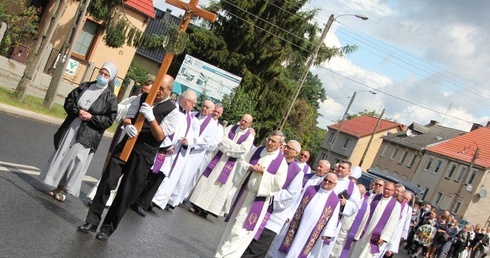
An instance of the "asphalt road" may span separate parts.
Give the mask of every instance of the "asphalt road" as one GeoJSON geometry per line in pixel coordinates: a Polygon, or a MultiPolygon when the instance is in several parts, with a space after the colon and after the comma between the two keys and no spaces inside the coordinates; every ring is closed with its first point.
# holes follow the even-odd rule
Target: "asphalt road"
{"type": "MultiPolygon", "coordinates": [[[[206,219],[197,216],[182,208],[177,208],[173,211],[157,210],[149,213],[144,218],[129,209],[117,230],[106,243],[96,239],[93,233],[85,234],[77,231],[77,226],[83,223],[88,209],[86,196],[100,176],[101,170],[110,141],[109,137],[104,137],[95,155],[82,185],[80,197],[68,196],[66,202],[59,202],[46,194],[51,188],[43,184],[37,177],[42,167],[54,151],[52,136],[58,128],[59,121],[39,117],[38,115],[17,110],[7,114],[0,104],[0,195],[0,257],[177,257],[187,258],[194,257],[213,257],[217,245],[221,237],[225,224],[222,218],[211,217],[206,219]]],[[[408,257],[405,253],[395,257],[408,257]]]]}
{"type": "Polygon", "coordinates": [[[83,223],[88,209],[86,195],[95,184],[94,180],[99,178],[101,169],[110,140],[109,138],[104,138],[87,173],[87,180],[82,183],[82,192],[80,197],[69,196],[65,202],[59,202],[45,193],[51,190],[36,177],[53,151],[52,137],[58,126],[28,118],[0,113],[0,182],[1,204],[0,219],[0,257],[213,257],[217,245],[225,224],[222,218],[213,218],[203,219],[182,208],[177,208],[173,211],[158,210],[151,212],[144,218],[129,209],[117,230],[106,243],[95,239],[95,234],[86,234],[76,231],[77,226],[83,223]]]}

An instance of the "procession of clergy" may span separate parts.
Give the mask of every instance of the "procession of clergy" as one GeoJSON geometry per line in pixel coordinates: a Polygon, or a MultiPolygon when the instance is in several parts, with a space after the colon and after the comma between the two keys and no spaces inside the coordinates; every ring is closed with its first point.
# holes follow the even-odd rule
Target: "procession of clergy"
{"type": "Polygon", "coordinates": [[[199,112],[192,111],[196,103],[195,92],[185,91],[174,104],[180,112],[175,132],[165,138],[155,159],[151,171],[130,207],[140,215],[145,216],[145,212],[155,207],[170,210],[180,205],[203,217],[210,215],[217,217],[224,216],[227,224],[214,257],[389,257],[398,252],[400,240],[407,238],[412,211],[409,204],[412,194],[404,192],[404,186],[382,181],[382,188],[376,179],[367,191],[364,186],[355,183],[361,172],[359,167],[354,167],[347,159],[332,166],[325,160],[319,161],[315,172],[308,165],[310,152],[303,150],[297,140],[286,140],[282,131],[271,131],[261,147],[254,146],[255,133],[252,127],[252,115],[244,114],[240,121],[225,127],[218,120],[224,111],[222,106],[209,100],[204,101],[199,112]]]}

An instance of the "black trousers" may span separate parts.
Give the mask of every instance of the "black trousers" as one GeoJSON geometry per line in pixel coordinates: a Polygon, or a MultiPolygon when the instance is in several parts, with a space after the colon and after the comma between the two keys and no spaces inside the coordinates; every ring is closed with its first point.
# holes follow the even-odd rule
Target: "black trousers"
{"type": "Polygon", "coordinates": [[[152,203],[152,200],[158,189],[165,177],[165,175],[161,172],[155,174],[150,170],[147,174],[147,175],[140,188],[136,194],[136,199],[135,203],[141,207],[145,209],[148,209],[152,203]]]}
{"type": "Polygon", "coordinates": [[[277,234],[274,232],[266,228],[264,228],[264,229],[258,240],[253,239],[245,251],[242,256],[242,258],[261,258],[265,257],[274,239],[277,234]]]}
{"type": "Polygon", "coordinates": [[[93,200],[86,218],[86,222],[95,225],[99,225],[105,205],[110,195],[110,191],[116,188],[120,176],[124,174],[115,199],[108,212],[101,226],[101,230],[110,235],[116,230],[119,223],[124,215],[130,204],[134,202],[134,197],[144,181],[151,166],[157,150],[143,143],[136,143],[129,157],[127,162],[120,160],[119,156],[126,142],[124,141],[117,145],[110,160],[110,162],[103,173],[97,192],[93,200]]]}

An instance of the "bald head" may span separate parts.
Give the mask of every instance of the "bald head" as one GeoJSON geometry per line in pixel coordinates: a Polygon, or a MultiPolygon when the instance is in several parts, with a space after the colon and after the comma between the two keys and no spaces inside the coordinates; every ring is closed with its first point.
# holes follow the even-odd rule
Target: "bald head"
{"type": "Polygon", "coordinates": [[[164,100],[170,96],[172,92],[174,83],[174,79],[173,77],[169,75],[165,75],[159,89],[155,98],[155,101],[158,102],[164,100]]]}
{"type": "Polygon", "coordinates": [[[394,194],[395,188],[395,184],[391,182],[386,182],[383,191],[383,197],[387,198],[393,196],[394,194]]]}
{"type": "Polygon", "coordinates": [[[364,195],[366,191],[366,189],[364,185],[362,184],[357,184],[358,187],[360,192],[361,197],[364,196],[364,195]]]}
{"type": "Polygon", "coordinates": [[[244,114],[241,119],[239,123],[240,129],[244,130],[248,128],[252,125],[253,119],[253,117],[249,114],[244,114]]]}
{"type": "Polygon", "coordinates": [[[210,100],[205,100],[202,105],[201,110],[200,112],[201,116],[206,116],[211,115],[211,114],[215,107],[215,104],[210,100]]]}

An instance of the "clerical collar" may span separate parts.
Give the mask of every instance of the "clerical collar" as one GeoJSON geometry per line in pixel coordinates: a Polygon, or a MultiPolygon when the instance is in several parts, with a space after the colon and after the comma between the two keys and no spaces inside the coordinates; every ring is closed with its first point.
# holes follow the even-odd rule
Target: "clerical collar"
{"type": "Polygon", "coordinates": [[[185,114],[186,113],[185,109],[181,106],[179,102],[177,102],[178,104],[178,108],[181,113],[185,114]]]}
{"type": "Polygon", "coordinates": [[[264,147],[265,152],[267,155],[271,155],[276,154],[277,155],[280,149],[279,148],[276,150],[272,152],[267,151],[266,147],[265,149],[264,147]]]}

